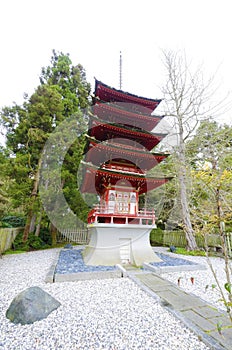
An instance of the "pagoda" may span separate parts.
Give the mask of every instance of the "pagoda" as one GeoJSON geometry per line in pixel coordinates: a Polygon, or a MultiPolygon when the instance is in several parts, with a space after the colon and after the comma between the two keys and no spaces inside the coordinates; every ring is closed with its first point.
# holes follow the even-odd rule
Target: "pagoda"
{"type": "Polygon", "coordinates": [[[151,132],[163,117],[151,114],[162,100],[141,97],[119,90],[110,87],[95,79],[95,89],[92,114],[89,119],[89,127],[87,136],[87,143],[85,151],[83,184],[81,191],[98,194],[99,202],[88,214],[88,227],[90,231],[90,242],[83,252],[85,263],[89,265],[113,265],[122,263],[139,266],[146,262],[160,261],[159,257],[154,253],[150,245],[150,230],[155,227],[156,219],[154,209],[140,208],[140,196],[166,183],[171,178],[165,177],[150,177],[146,173],[165,159],[169,154],[157,153],[152,151],[166,135],[151,132]]]}

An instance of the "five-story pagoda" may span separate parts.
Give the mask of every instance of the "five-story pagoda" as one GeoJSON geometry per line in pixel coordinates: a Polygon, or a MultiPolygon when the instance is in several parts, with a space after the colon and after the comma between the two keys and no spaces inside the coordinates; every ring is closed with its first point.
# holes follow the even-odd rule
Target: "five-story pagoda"
{"type": "Polygon", "coordinates": [[[139,97],[110,87],[97,80],[95,80],[95,93],[92,116],[90,117],[84,166],[84,178],[82,186],[82,192],[97,193],[100,199],[99,204],[92,209],[88,216],[88,227],[90,231],[90,242],[84,251],[84,260],[87,265],[114,265],[118,263],[128,263],[139,266],[144,262],[161,261],[154,253],[150,245],[150,230],[155,227],[155,214],[153,209],[139,208],[139,197],[167,182],[170,178],[161,177],[157,178],[147,176],[147,172],[165,159],[167,154],[152,152],[152,149],[167,135],[163,134],[152,133],[153,129],[163,117],[151,114],[162,100],[139,97]]]}

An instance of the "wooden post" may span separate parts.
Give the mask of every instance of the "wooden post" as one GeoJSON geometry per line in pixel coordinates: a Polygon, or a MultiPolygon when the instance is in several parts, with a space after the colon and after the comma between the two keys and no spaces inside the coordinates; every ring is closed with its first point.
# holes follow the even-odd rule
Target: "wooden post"
{"type": "Polygon", "coordinates": [[[229,257],[231,257],[232,255],[231,248],[231,244],[232,234],[231,232],[227,232],[226,234],[226,238],[228,253],[229,257]]]}

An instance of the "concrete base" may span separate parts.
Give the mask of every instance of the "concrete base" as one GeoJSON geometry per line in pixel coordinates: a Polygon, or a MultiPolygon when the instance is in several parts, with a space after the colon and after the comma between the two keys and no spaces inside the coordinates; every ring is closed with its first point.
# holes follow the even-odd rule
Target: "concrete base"
{"type": "Polygon", "coordinates": [[[112,224],[95,223],[88,226],[90,233],[90,242],[83,252],[84,261],[86,265],[105,265],[107,266],[119,264],[129,264],[137,266],[141,266],[145,262],[158,262],[162,261],[153,251],[150,245],[150,232],[153,227],[152,225],[112,224]]]}
{"type": "Polygon", "coordinates": [[[159,267],[151,265],[150,264],[145,262],[143,265],[144,268],[153,272],[160,275],[160,274],[173,272],[192,271],[202,270],[206,270],[208,268],[204,265],[199,264],[189,265],[184,265],[184,262],[183,265],[171,266],[159,266],[159,267]]]}
{"type": "Polygon", "coordinates": [[[88,272],[84,272],[65,274],[55,274],[54,281],[55,282],[64,282],[79,281],[84,280],[101,279],[122,278],[123,276],[122,270],[118,269],[114,271],[102,271],[88,272]]]}

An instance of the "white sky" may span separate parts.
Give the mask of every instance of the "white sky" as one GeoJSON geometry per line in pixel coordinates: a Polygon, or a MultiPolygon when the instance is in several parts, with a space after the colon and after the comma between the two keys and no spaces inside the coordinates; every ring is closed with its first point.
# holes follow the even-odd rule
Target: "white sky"
{"type": "MultiPolygon", "coordinates": [[[[73,64],[81,63],[85,68],[88,80],[92,85],[94,76],[106,83],[117,88],[119,87],[119,52],[122,51],[123,59],[123,90],[143,96],[154,98],[162,98],[160,88],[165,80],[161,58],[161,49],[185,49],[187,56],[196,62],[204,64],[206,76],[214,73],[218,70],[217,74],[222,96],[232,91],[231,85],[232,71],[232,45],[231,41],[232,29],[232,0],[222,0],[218,1],[210,0],[119,0],[115,1],[105,0],[8,0],[0,3],[0,14],[1,51],[0,60],[0,108],[5,105],[11,105],[13,101],[22,104],[24,91],[31,94],[39,83],[39,77],[42,66],[49,65],[52,49],[70,54],[73,64]]],[[[232,116],[229,112],[223,116],[223,121],[231,124],[232,116]]]]}

